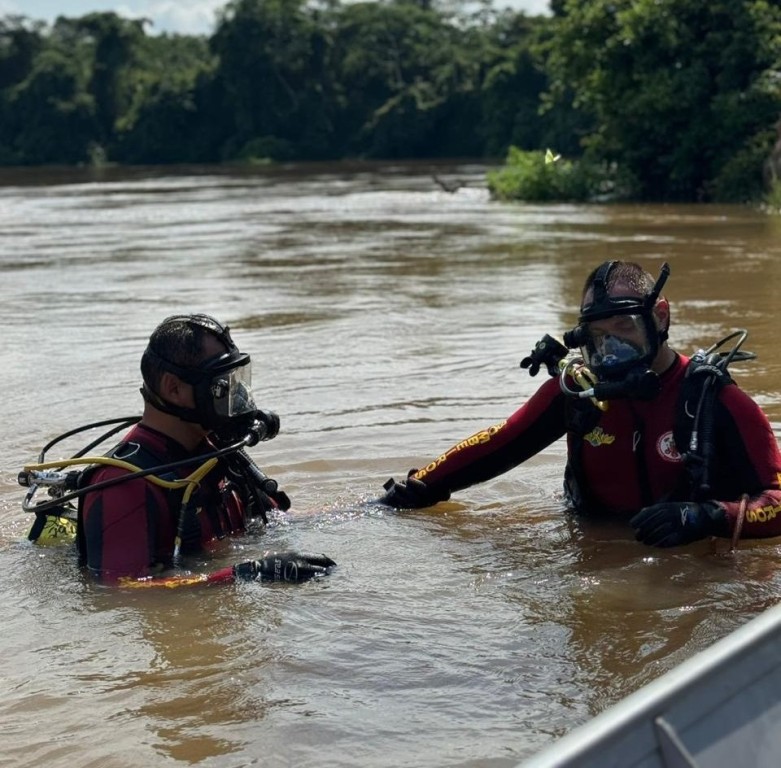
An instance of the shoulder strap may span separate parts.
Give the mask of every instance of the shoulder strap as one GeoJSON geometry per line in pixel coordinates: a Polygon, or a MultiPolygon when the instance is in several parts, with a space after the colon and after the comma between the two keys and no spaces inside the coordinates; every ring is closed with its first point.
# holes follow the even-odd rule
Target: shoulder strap
{"type": "MultiPolygon", "coordinates": [[[[122,441],[117,444],[104,455],[108,458],[115,458],[132,464],[140,470],[150,469],[165,464],[163,460],[145,446],[135,441],[122,441]]],[[[86,494],[82,494],[78,498],[76,533],[76,539],[79,553],[82,558],[86,555],[86,545],[82,523],[84,501],[86,494]]],[[[168,505],[173,514],[178,514],[183,492],[181,489],[167,490],[168,505]]],[[[81,474],[79,480],[79,488],[86,488],[90,483],[93,475],[102,465],[96,464],[85,469],[81,474]]],[[[169,477],[165,474],[160,477],[169,477]]]]}
{"type": "Polygon", "coordinates": [[[673,431],[675,443],[686,464],[690,498],[701,501],[710,495],[711,485],[711,467],[714,449],[714,428],[716,401],[721,388],[734,382],[725,365],[720,365],[718,356],[692,357],[688,365],[676,408],[676,416],[673,431]]]}
{"type": "Polygon", "coordinates": [[[122,460],[134,465],[140,470],[152,469],[156,466],[160,466],[165,462],[145,446],[140,443],[133,441],[122,441],[112,448],[106,455],[106,457],[122,460]]]}

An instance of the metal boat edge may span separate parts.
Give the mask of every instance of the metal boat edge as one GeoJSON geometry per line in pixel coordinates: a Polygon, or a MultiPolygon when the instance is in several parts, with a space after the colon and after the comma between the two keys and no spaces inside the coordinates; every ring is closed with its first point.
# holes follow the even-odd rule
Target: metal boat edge
{"type": "Polygon", "coordinates": [[[520,764],[518,768],[706,768],[715,766],[744,765],[754,768],[778,767],[781,751],[781,604],[768,609],[727,636],[617,703],[520,764]]]}

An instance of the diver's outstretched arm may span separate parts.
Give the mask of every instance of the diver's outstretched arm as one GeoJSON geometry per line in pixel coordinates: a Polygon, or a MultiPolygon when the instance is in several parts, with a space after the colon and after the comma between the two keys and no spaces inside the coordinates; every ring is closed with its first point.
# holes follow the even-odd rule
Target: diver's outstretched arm
{"type": "Polygon", "coordinates": [[[293,551],[265,552],[262,559],[243,562],[208,573],[184,574],[136,579],[129,577],[120,578],[117,582],[120,587],[139,588],[176,588],[208,584],[218,584],[233,583],[237,581],[279,581],[293,583],[299,583],[326,575],[336,566],[335,561],[323,554],[302,553],[293,551]]]}

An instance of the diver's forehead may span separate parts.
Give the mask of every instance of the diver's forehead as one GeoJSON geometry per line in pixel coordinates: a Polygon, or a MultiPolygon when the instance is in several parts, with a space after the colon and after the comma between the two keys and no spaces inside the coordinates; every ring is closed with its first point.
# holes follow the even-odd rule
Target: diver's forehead
{"type": "MultiPolygon", "coordinates": [[[[606,291],[609,297],[617,297],[636,298],[641,299],[646,298],[644,294],[639,292],[624,281],[619,280],[606,291]]],[[[582,306],[586,306],[592,302],[594,297],[594,291],[593,286],[589,286],[583,298],[582,306]]]]}

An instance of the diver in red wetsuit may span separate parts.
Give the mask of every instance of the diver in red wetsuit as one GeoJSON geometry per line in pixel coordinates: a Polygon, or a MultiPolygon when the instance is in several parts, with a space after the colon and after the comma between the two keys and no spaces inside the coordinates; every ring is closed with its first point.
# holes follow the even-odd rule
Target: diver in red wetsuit
{"type": "Polygon", "coordinates": [[[326,573],[335,563],[324,555],[311,555],[294,552],[266,553],[260,560],[246,562],[209,574],[169,573],[185,554],[218,550],[229,542],[229,537],[244,532],[253,517],[265,521],[266,511],[276,507],[289,508],[289,499],[254,464],[243,450],[220,452],[218,448],[237,442],[253,430],[257,439],[271,439],[278,433],[279,421],[274,413],[257,410],[250,390],[250,357],[237,349],[227,328],[209,316],[196,314],[169,317],[154,330],[141,362],[145,406],[141,420],[108,455],[117,465],[100,464],[84,473],[79,485],[98,488],[79,497],[77,540],[81,559],[90,571],[108,581],[142,579],[145,585],[232,581],[237,578],[299,581],[326,573]],[[165,477],[139,477],[111,483],[130,474],[125,464],[141,470],[163,466],[165,477]],[[190,478],[191,485],[173,483],[176,479],[190,478]]]}
{"type": "Polygon", "coordinates": [[[733,382],[725,368],[734,353],[703,353],[687,358],[667,346],[670,306],[660,292],[670,268],[665,264],[658,281],[636,264],[611,260],[592,271],[585,284],[578,327],[564,335],[566,347],[547,336],[522,363],[534,375],[544,362],[552,376],[511,417],[458,443],[420,470],[411,470],[404,482],[387,481],[381,503],[398,508],[422,508],[448,499],[452,493],[503,474],[566,435],[568,452],[564,486],[569,507],[581,513],[610,515],[628,520],[640,542],[661,547],[682,545],[708,536],[757,538],[781,535],[781,453],[768,419],[755,402],[733,382]],[[579,349],[582,357],[571,367],[565,369],[567,348],[579,349]]]}

